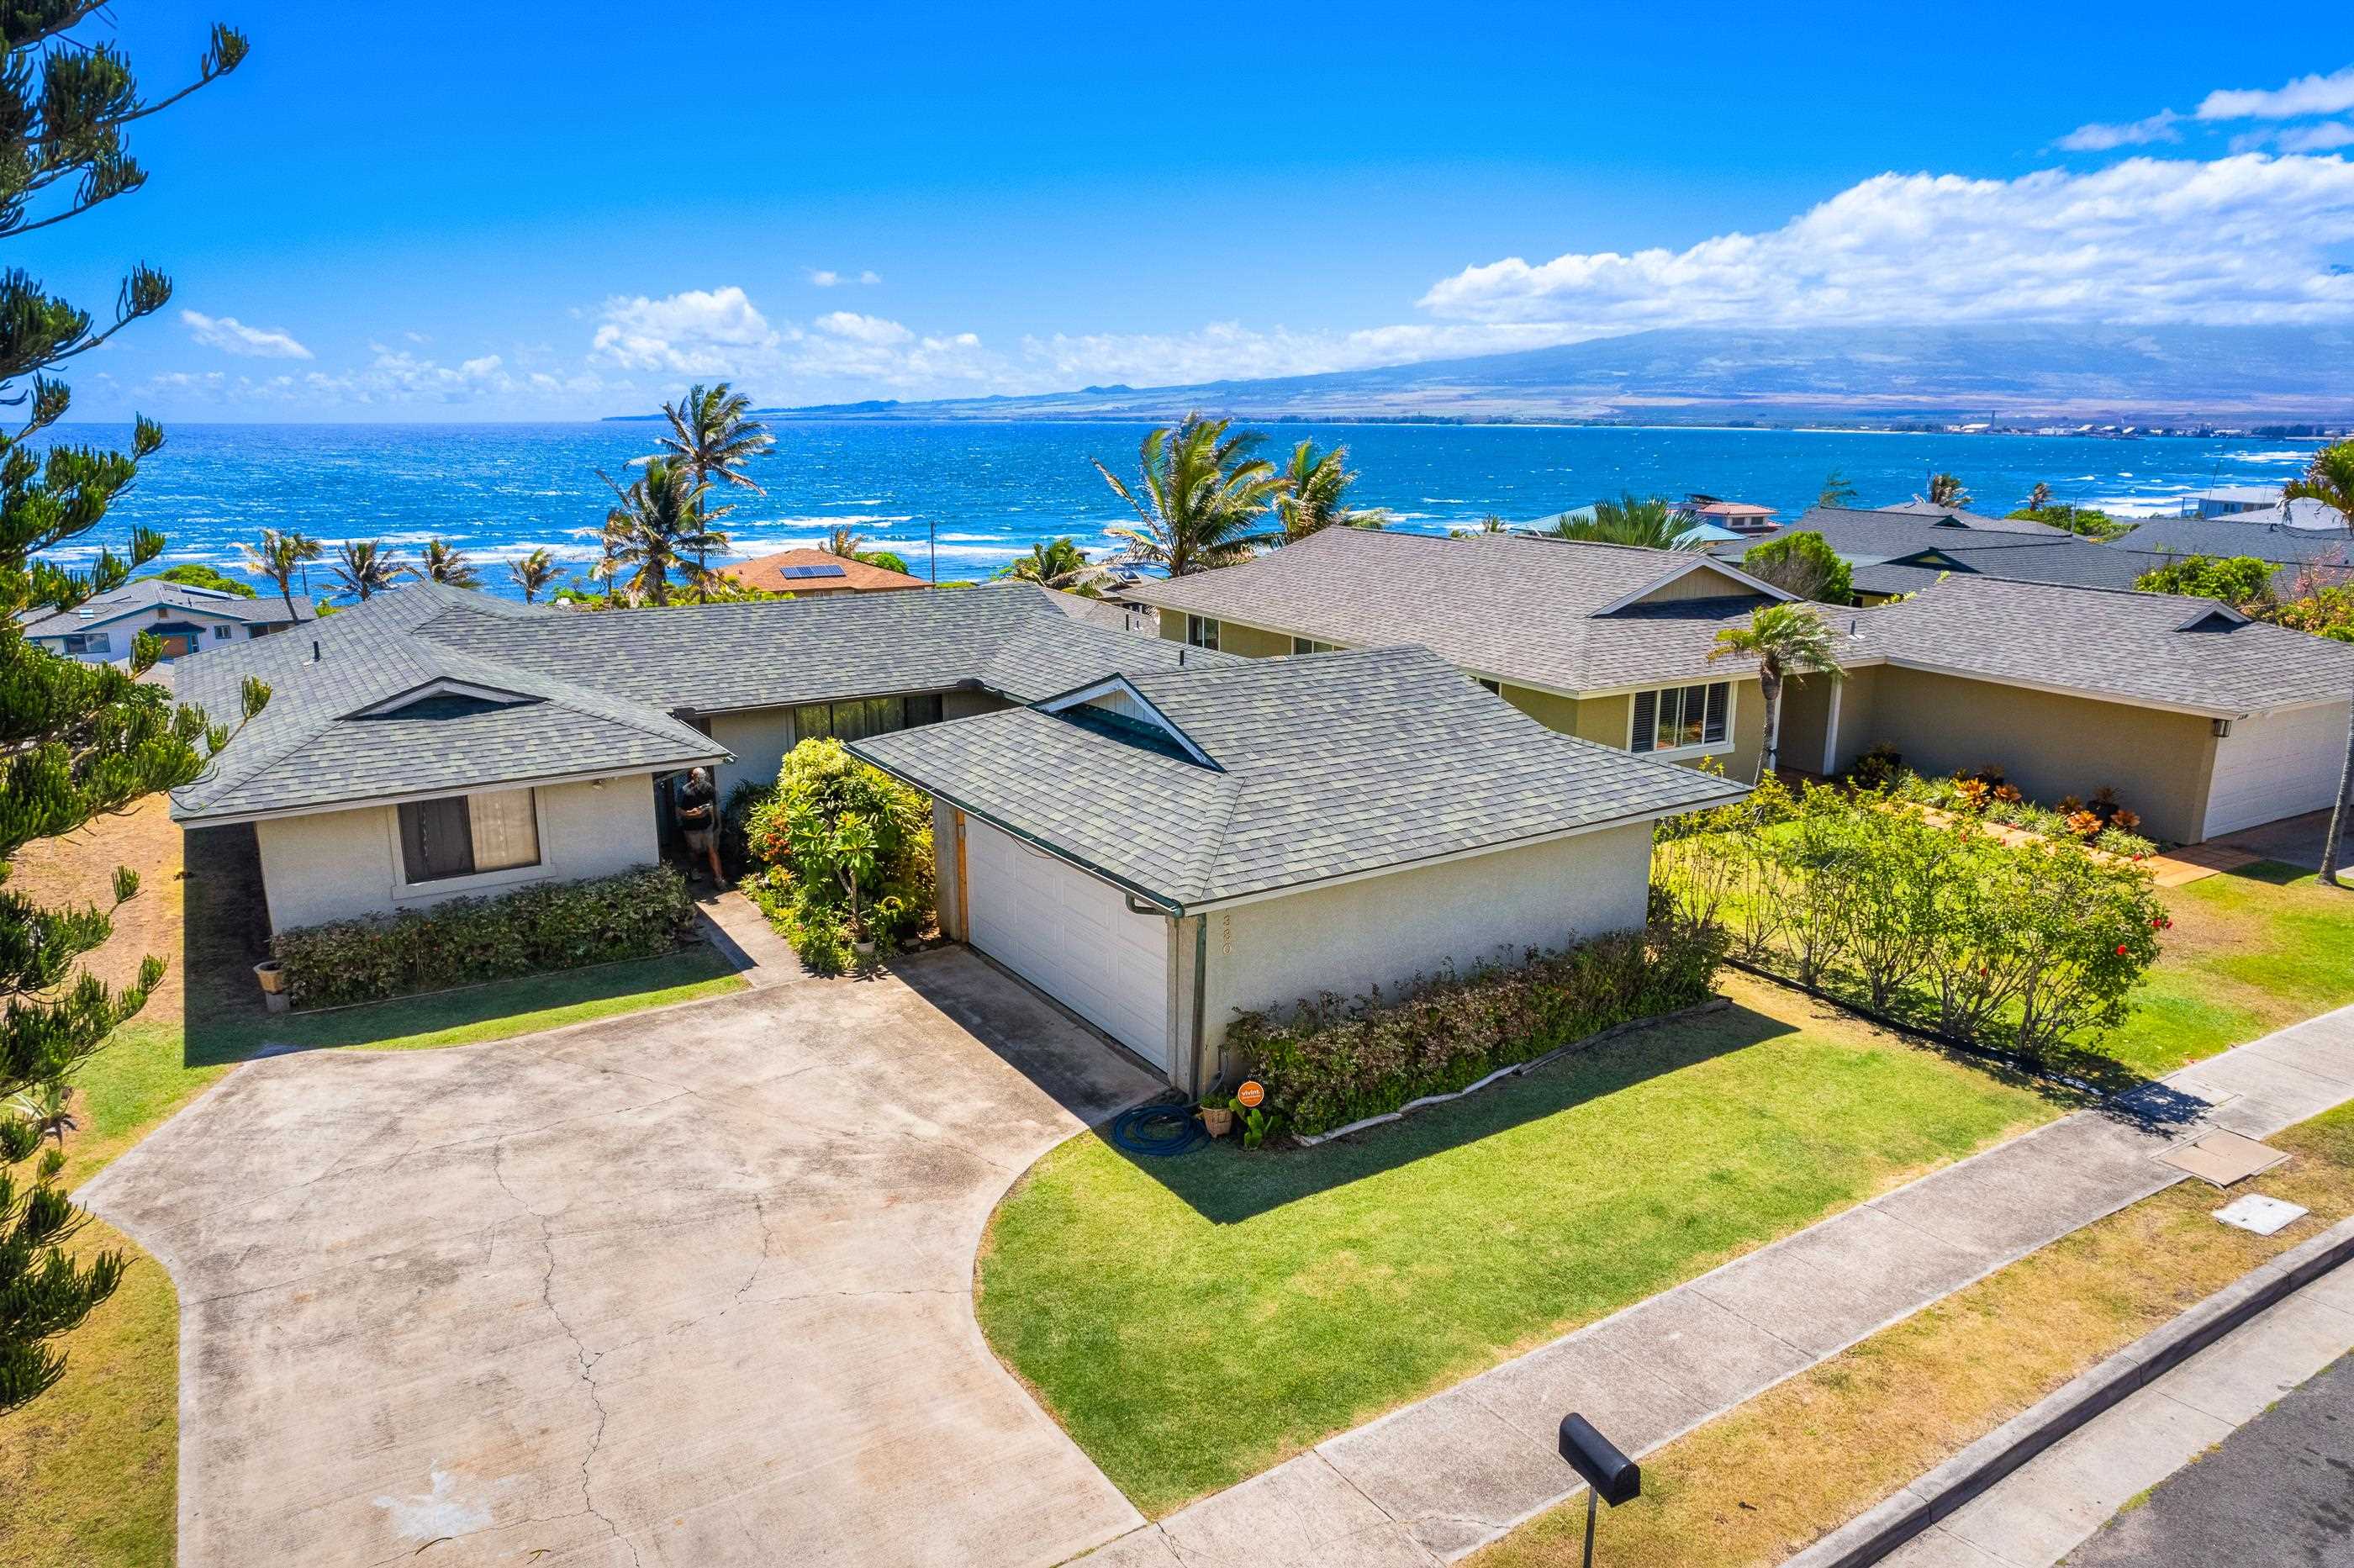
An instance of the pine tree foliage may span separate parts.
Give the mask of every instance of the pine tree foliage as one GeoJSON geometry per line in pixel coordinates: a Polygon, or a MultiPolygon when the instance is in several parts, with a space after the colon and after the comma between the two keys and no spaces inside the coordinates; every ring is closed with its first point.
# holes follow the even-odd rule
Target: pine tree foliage
{"type": "MultiPolygon", "coordinates": [[[[0,1104],[66,1080],[143,1004],[164,972],[160,959],[144,959],[131,985],[108,986],[78,962],[111,935],[113,910],[139,892],[136,874],[118,868],[106,906],[46,907],[8,885],[8,870],[27,844],[69,834],[150,794],[194,780],[228,736],[224,725],[172,702],[164,687],[138,680],[161,656],[155,637],[142,633],[124,665],[80,662],[42,651],[22,634],[20,616],[65,610],[121,586],[164,549],[162,536],[140,528],[73,569],[43,556],[97,529],[164,439],[153,421],[136,419],[127,452],[45,439],[70,407],[70,391],[54,371],[169,302],[170,280],[143,264],[126,277],[104,324],[16,267],[0,271],[0,410],[11,410],[0,423],[0,1104]]],[[[140,187],[147,177],[125,145],[125,128],[237,67],[247,52],[242,36],[216,26],[192,81],[162,100],[144,99],[127,61],[110,41],[75,34],[104,31],[106,8],[91,0],[13,0],[0,13],[0,240],[35,233],[140,187]]],[[[84,1218],[58,1186],[62,1151],[39,1152],[41,1121],[14,1111],[0,1115],[0,1413],[32,1400],[64,1374],[64,1358],[54,1343],[114,1290],[125,1264],[111,1251],[77,1258],[67,1248],[84,1218]]],[[[266,687],[246,683],[243,717],[268,700],[266,687]]]]}

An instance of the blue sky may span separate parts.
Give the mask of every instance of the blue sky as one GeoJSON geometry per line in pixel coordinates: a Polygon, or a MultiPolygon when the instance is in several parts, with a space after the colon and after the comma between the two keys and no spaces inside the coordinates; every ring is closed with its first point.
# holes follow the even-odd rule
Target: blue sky
{"type": "Polygon", "coordinates": [[[639,5],[327,5],[226,0],[221,10],[126,0],[120,36],[151,84],[175,82],[217,15],[254,38],[245,69],[138,129],[150,188],[14,246],[8,261],[93,304],[133,259],[162,264],[179,282],[174,308],[76,366],[77,413],[217,419],[567,418],[644,409],[692,379],[732,376],[765,403],[1024,391],[1320,370],[1532,345],[1655,325],[1989,319],[2345,322],[2354,318],[2354,57],[2340,7],[2090,7],[1375,6],[1209,10],[1188,34],[1161,7],[739,6],[723,25],[639,5]]]}

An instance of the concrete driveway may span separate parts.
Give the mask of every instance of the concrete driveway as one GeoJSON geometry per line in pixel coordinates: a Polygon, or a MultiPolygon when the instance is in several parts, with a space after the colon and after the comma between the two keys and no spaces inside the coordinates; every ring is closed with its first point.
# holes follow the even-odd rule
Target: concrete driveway
{"type": "Polygon", "coordinates": [[[993,1202],[1034,1158],[1069,1133],[1155,1091],[1154,1080],[971,955],[954,948],[912,959],[896,979],[805,982],[493,1044],[422,1052],[296,1054],[246,1065],[83,1189],[84,1200],[169,1266],[182,1299],[180,1556],[190,1563],[1048,1564],[1139,1524],[1134,1510],[995,1362],[970,1312],[972,1258],[993,1202]]]}

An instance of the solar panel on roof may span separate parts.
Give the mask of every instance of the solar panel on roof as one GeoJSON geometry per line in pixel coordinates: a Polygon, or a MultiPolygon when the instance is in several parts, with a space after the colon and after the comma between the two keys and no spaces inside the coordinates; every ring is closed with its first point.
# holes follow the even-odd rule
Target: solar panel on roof
{"type": "Polygon", "coordinates": [[[782,576],[788,579],[800,579],[838,577],[845,576],[844,570],[842,567],[831,565],[808,565],[804,566],[789,566],[782,568],[782,576]]]}

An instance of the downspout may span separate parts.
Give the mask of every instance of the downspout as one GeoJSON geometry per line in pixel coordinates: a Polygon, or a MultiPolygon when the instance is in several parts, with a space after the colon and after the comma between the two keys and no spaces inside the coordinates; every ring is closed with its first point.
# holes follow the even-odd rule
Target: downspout
{"type": "MultiPolygon", "coordinates": [[[[1205,1081],[1202,1075],[1204,1026],[1207,916],[1205,912],[1196,916],[1195,948],[1192,1017],[1190,1029],[1193,1077],[1193,1091],[1198,1094],[1205,1081]]],[[[1218,1072],[1209,1082],[1223,1080],[1223,1058],[1218,1072]]]]}

